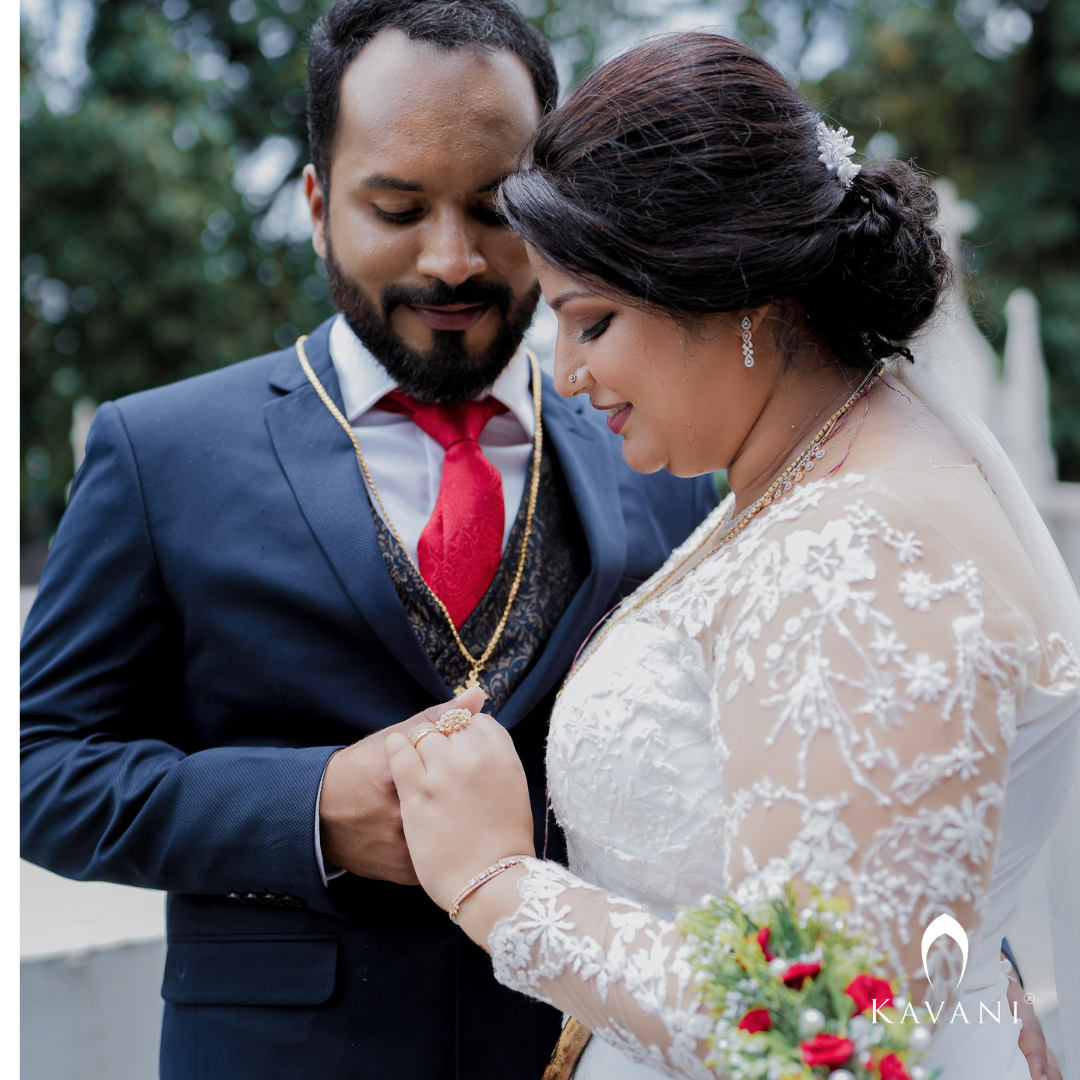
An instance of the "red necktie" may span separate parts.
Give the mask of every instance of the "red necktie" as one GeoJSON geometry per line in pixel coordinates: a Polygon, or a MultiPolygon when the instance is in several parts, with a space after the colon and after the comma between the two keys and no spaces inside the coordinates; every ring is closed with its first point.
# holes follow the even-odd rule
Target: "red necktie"
{"type": "Polygon", "coordinates": [[[414,423],[445,449],[440,488],[432,515],[420,536],[417,550],[419,570],[424,580],[445,605],[456,627],[461,627],[491,584],[500,562],[505,521],[501,474],[484,456],[477,440],[491,416],[505,412],[507,407],[493,398],[451,405],[421,403],[398,389],[384,397],[378,406],[386,410],[410,415],[414,423]]]}

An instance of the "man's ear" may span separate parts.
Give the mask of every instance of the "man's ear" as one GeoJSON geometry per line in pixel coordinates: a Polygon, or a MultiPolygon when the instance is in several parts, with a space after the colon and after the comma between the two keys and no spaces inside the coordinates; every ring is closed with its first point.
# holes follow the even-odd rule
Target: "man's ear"
{"type": "Polygon", "coordinates": [[[315,251],[320,257],[327,258],[327,249],[325,228],[326,222],[326,199],[323,187],[312,164],[307,164],[303,171],[304,193],[308,203],[313,227],[312,243],[315,251]]]}

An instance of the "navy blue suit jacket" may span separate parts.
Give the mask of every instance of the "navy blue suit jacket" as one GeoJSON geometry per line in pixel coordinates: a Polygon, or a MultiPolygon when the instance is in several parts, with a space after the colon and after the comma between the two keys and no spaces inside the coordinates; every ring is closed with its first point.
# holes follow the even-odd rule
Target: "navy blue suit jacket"
{"type": "MultiPolygon", "coordinates": [[[[23,641],[22,840],[24,857],[60,874],[170,891],[161,1076],[207,1080],[411,1076],[428,1080],[537,1077],[558,1029],[555,1012],[495,984],[487,958],[417,889],[346,876],[324,887],[317,869],[313,831],[321,773],[334,750],[452,696],[410,627],[379,550],[367,498],[350,442],[313,393],[292,348],[100,407],[26,627],[23,641]]],[[[539,658],[498,716],[518,741],[530,780],[538,831],[543,829],[543,733],[553,693],[584,636],[615,600],[652,572],[716,502],[711,481],[633,474],[599,414],[580,401],[561,400],[544,380],[544,423],[589,546],[590,571],[539,658]]],[[[328,322],[308,342],[311,363],[340,407],[340,394],[328,351],[328,322]]]]}

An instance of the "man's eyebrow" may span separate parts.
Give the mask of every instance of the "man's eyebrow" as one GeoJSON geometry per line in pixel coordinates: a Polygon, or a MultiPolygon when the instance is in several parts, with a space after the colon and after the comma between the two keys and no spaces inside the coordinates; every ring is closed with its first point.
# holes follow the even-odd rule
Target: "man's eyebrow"
{"type": "Polygon", "coordinates": [[[557,312],[567,303],[573,300],[591,297],[593,294],[584,291],[571,289],[562,293],[549,302],[549,307],[553,310],[557,312]]]}
{"type": "Polygon", "coordinates": [[[415,182],[378,173],[367,176],[361,182],[360,187],[389,189],[408,192],[418,192],[423,190],[422,185],[415,182]]]}
{"type": "Polygon", "coordinates": [[[481,184],[475,189],[475,193],[487,193],[496,190],[506,178],[512,174],[510,172],[506,172],[488,182],[481,184]]]}
{"type": "MultiPolygon", "coordinates": [[[[418,192],[423,191],[423,186],[416,182],[380,173],[374,173],[361,180],[360,187],[388,189],[407,192],[418,192]]],[[[497,189],[510,173],[503,173],[497,177],[480,185],[475,189],[475,193],[488,193],[497,189]]]]}

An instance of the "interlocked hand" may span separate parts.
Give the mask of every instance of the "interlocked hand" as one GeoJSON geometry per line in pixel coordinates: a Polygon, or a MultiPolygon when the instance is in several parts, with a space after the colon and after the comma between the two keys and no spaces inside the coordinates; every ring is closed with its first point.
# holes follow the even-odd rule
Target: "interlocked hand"
{"type": "Polygon", "coordinates": [[[383,743],[390,734],[411,731],[423,722],[431,722],[444,712],[464,704],[471,710],[481,709],[485,698],[482,690],[476,689],[454,701],[431,707],[423,712],[365,738],[333,755],[326,768],[320,802],[320,830],[323,855],[327,868],[342,868],[359,876],[408,885],[418,884],[403,829],[397,791],[389,769],[383,743]]]}
{"type": "MultiPolygon", "coordinates": [[[[433,734],[421,739],[416,746],[405,735],[394,732],[385,739],[384,747],[400,802],[404,831],[415,872],[428,895],[446,911],[469,878],[506,855],[533,855],[533,823],[526,776],[509,734],[493,717],[476,712],[466,727],[448,736],[433,734]]],[[[483,707],[479,691],[469,691],[447,707],[483,707]]]]}

